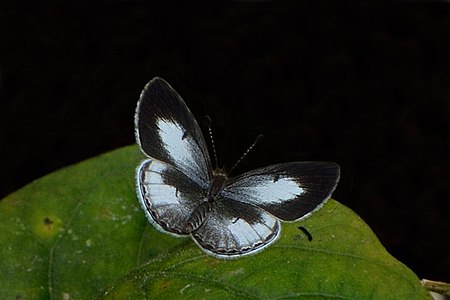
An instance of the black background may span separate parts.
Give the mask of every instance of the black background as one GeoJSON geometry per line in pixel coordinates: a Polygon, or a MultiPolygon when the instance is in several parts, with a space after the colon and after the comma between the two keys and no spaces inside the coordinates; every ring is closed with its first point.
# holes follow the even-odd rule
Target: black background
{"type": "Polygon", "coordinates": [[[155,2],[115,2],[55,4],[15,4],[0,4],[0,152],[1,198],[33,180],[59,168],[134,142],[133,117],[136,102],[142,88],[154,76],[163,77],[182,95],[201,124],[205,124],[205,114],[212,118],[220,162],[230,168],[259,133],[265,136],[234,173],[274,163],[298,160],[330,160],[338,162],[342,169],[341,181],[333,197],[357,212],[371,227],[391,254],[409,266],[422,278],[450,281],[450,227],[448,201],[449,174],[450,50],[450,2],[367,1],[352,3],[343,1],[327,2],[239,2],[210,6],[155,2]]]}

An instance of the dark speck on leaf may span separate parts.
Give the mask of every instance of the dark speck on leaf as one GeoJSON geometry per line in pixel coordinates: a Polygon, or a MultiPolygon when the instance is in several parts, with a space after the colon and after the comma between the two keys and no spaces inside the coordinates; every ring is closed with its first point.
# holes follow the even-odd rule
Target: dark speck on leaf
{"type": "Polygon", "coordinates": [[[298,229],[299,229],[307,236],[308,240],[308,241],[312,241],[313,238],[311,234],[305,227],[301,226],[299,226],[298,229]]]}

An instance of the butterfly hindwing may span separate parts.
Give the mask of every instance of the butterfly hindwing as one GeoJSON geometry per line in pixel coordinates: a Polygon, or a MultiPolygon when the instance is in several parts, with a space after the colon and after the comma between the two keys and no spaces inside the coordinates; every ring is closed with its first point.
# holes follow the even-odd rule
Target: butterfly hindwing
{"type": "Polygon", "coordinates": [[[192,235],[195,241],[205,250],[210,254],[223,258],[243,255],[256,252],[264,248],[277,239],[280,231],[280,225],[278,220],[265,211],[251,205],[229,199],[222,199],[214,203],[208,217],[200,228],[194,231],[192,235]]]}
{"type": "Polygon", "coordinates": [[[188,177],[170,165],[156,160],[147,160],[142,163],[138,169],[138,189],[139,199],[148,219],[154,224],[157,224],[158,229],[162,229],[171,233],[183,235],[188,234],[192,231],[189,226],[193,214],[198,207],[204,200],[203,190],[193,181],[188,177]]]}
{"type": "Polygon", "coordinates": [[[210,160],[205,141],[200,129],[194,117],[182,99],[172,87],[167,82],[160,78],[153,78],[146,86],[142,92],[136,110],[135,118],[136,140],[145,154],[154,159],[164,162],[173,166],[189,177],[206,189],[211,178],[211,169],[210,160]]]}
{"type": "Polygon", "coordinates": [[[331,195],[335,188],[339,179],[340,170],[337,164],[330,162],[293,162],[291,163],[279,164],[270,166],[245,173],[229,180],[222,192],[223,196],[237,201],[260,207],[278,218],[285,221],[294,221],[305,217],[313,211],[321,207],[331,195]]]}

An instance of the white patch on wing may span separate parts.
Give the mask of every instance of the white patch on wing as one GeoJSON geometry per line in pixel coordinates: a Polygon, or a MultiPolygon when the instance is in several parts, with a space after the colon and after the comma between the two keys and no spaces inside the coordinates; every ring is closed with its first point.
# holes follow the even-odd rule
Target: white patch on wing
{"type": "Polygon", "coordinates": [[[159,129],[159,134],[163,143],[167,147],[165,148],[169,155],[177,161],[185,161],[193,158],[190,151],[191,145],[185,142],[185,139],[183,139],[183,135],[185,135],[185,129],[179,124],[174,123],[168,120],[158,119],[157,125],[159,129]]]}
{"type": "Polygon", "coordinates": [[[166,170],[166,166],[160,162],[156,161],[152,161],[149,165],[149,169],[139,171],[144,174],[142,182],[139,184],[143,185],[143,189],[144,195],[147,199],[151,199],[152,207],[153,209],[159,206],[179,204],[181,199],[177,195],[177,189],[173,186],[165,184],[162,175],[166,170]]]}
{"type": "Polygon", "coordinates": [[[228,226],[229,231],[233,234],[233,236],[237,241],[239,245],[243,246],[248,245],[248,246],[253,245],[260,243],[264,240],[266,236],[270,235],[273,226],[276,221],[272,217],[269,221],[269,216],[265,214],[265,218],[264,222],[250,224],[246,221],[242,219],[239,219],[230,223],[228,226]]]}
{"type": "Polygon", "coordinates": [[[267,205],[275,204],[290,200],[295,198],[302,194],[304,190],[297,181],[289,177],[282,177],[276,178],[272,175],[257,175],[236,182],[226,187],[223,191],[223,195],[244,202],[254,202],[267,205]],[[246,201],[246,198],[253,199],[253,201],[246,201]]]}
{"type": "Polygon", "coordinates": [[[205,155],[201,150],[197,144],[181,125],[170,120],[162,119],[157,119],[157,125],[159,129],[159,135],[166,151],[176,165],[174,166],[181,170],[186,175],[190,177],[203,186],[208,183],[204,182],[209,178],[209,174],[207,173],[208,167],[205,155]]]}
{"type": "Polygon", "coordinates": [[[162,165],[158,165],[153,162],[150,166],[153,167],[148,171],[143,169],[144,175],[142,184],[164,184],[162,176],[160,172],[162,172],[164,170],[163,168],[159,169],[162,165]]]}

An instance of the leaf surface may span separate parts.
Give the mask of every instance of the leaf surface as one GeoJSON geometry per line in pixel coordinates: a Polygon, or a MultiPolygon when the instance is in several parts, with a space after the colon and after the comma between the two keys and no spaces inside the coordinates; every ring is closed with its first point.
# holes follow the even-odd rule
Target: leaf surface
{"type": "Polygon", "coordinates": [[[231,260],[221,260],[205,255],[191,239],[174,237],[157,231],[147,221],[136,199],[134,174],[136,165],[144,158],[136,146],[128,146],[60,170],[35,181],[0,201],[0,299],[91,299],[96,296],[100,299],[144,299],[161,298],[172,299],[287,298],[316,299],[330,298],[345,299],[429,299],[429,294],[422,286],[414,273],[387,252],[367,225],[351,210],[332,200],[311,217],[301,222],[283,223],[281,238],[262,253],[231,260]],[[312,237],[311,242],[299,226],[306,228],[312,237]]]}

